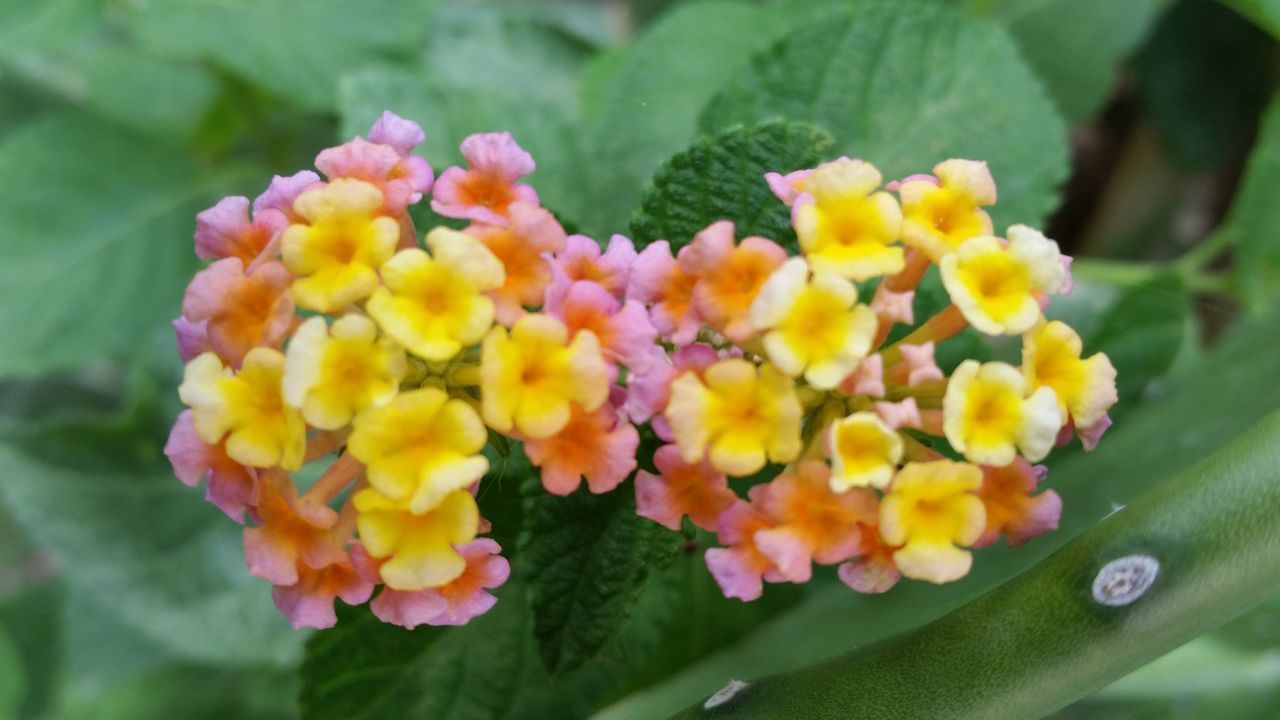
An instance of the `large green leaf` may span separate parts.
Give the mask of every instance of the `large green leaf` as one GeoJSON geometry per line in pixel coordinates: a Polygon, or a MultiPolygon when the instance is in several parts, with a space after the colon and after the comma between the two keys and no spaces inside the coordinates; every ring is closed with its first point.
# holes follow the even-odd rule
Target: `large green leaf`
{"type": "Polygon", "coordinates": [[[10,718],[15,716],[25,694],[27,682],[27,672],[17,645],[6,630],[0,624],[0,717],[10,718]]]}
{"type": "Polygon", "coordinates": [[[1262,121],[1258,142],[1250,157],[1241,185],[1229,214],[1217,232],[1226,234],[1236,251],[1234,266],[1248,305],[1257,310],[1274,298],[1280,283],[1280,209],[1274,201],[1274,190],[1280,182],[1280,98],[1272,102],[1262,121]]]}
{"type": "Polygon", "coordinates": [[[154,402],[144,386],[131,410],[117,417],[92,417],[32,423],[0,443],[0,461],[6,469],[6,481],[0,484],[0,494],[33,540],[53,554],[71,593],[100,598],[99,606],[146,641],[177,658],[196,662],[283,665],[297,658],[306,634],[292,630],[272,605],[268,583],[251,577],[244,568],[239,527],[202,499],[199,491],[184,487],[174,478],[161,450],[174,408],[154,402]]]}
{"type": "Polygon", "coordinates": [[[0,150],[0,255],[0,376],[33,375],[81,366],[104,356],[133,355],[145,335],[176,313],[182,290],[196,266],[190,243],[195,214],[214,191],[245,175],[243,167],[204,175],[176,150],[83,117],[55,116],[29,125],[6,136],[0,150]]]}
{"type": "Polygon", "coordinates": [[[597,716],[601,720],[636,720],[667,716],[700,697],[706,697],[732,679],[748,680],[823,660],[884,637],[916,627],[964,604],[1028,567],[1123,504],[1227,444],[1280,405],[1280,384],[1273,381],[1280,372],[1280,357],[1269,351],[1274,334],[1280,331],[1280,315],[1241,324],[1217,347],[1151,397],[1145,406],[1133,409],[1104,439],[1095,452],[1074,454],[1056,463],[1050,457],[1048,483],[1064,498],[1060,530],[1016,549],[994,547],[977,552],[973,572],[963,580],[942,587],[908,582],[881,596],[860,596],[841,586],[814,593],[796,609],[762,625],[739,641],[662,683],[627,698],[597,716]]]}
{"type": "Polygon", "coordinates": [[[393,57],[407,57],[421,45],[427,31],[427,3],[392,0],[371,0],[355,5],[343,0],[171,0],[130,5],[128,24],[142,46],[158,54],[177,59],[207,59],[244,80],[309,110],[332,110],[338,75],[360,65],[393,57]]]}
{"type": "Polygon", "coordinates": [[[1226,4],[1232,7],[1275,36],[1280,37],[1280,0],[1223,0],[1226,4]]]}
{"type": "Polygon", "coordinates": [[[1280,484],[1275,483],[1275,469],[1280,463],[1280,413],[1274,413],[1227,447],[1108,518],[1033,569],[952,614],[908,634],[861,649],[832,661],[752,683],[721,703],[689,708],[680,718],[842,718],[857,714],[875,717],[1039,718],[1237,615],[1280,591],[1280,559],[1275,542],[1280,532],[1280,484]],[[1101,601],[1096,578],[1105,577],[1107,563],[1136,556],[1157,564],[1149,588],[1117,606],[1101,601]]]}
{"type": "Polygon", "coordinates": [[[711,0],[680,5],[662,16],[621,56],[611,60],[607,75],[593,83],[586,103],[590,120],[584,131],[587,162],[582,169],[587,178],[578,197],[566,209],[590,234],[605,235],[619,231],[638,204],[642,187],[662,162],[688,145],[695,138],[697,114],[720,85],[755,51],[783,33],[788,25],[766,8],[724,0],[711,0]]]}
{"type": "Polygon", "coordinates": [[[1100,326],[1091,335],[1085,349],[1087,354],[1104,349],[1117,369],[1117,384],[1122,408],[1128,407],[1152,381],[1166,375],[1182,345],[1188,322],[1190,302],[1179,279],[1171,274],[1126,289],[1115,304],[1103,317],[1100,326]]]}
{"type": "Polygon", "coordinates": [[[188,138],[204,119],[217,94],[218,85],[211,73],[199,65],[159,60],[127,47],[105,44],[84,53],[76,62],[84,79],[87,102],[92,109],[106,117],[138,130],[180,139],[188,138]]]}
{"type": "Polygon", "coordinates": [[[774,239],[795,250],[796,242],[788,208],[773,195],[762,176],[769,171],[786,172],[814,166],[825,159],[834,141],[823,129],[804,123],[771,122],[749,127],[735,128],[713,137],[703,138],[662,165],[642,196],[640,208],[631,219],[632,238],[640,247],[658,239],[667,239],[676,247],[684,246],[698,232],[713,222],[727,218],[735,222],[738,236],[758,235],[774,239]]]}
{"type": "Polygon", "coordinates": [[[1008,26],[1025,58],[1044,83],[1068,121],[1079,122],[1096,112],[1116,82],[1118,65],[1136,48],[1170,0],[983,0],[970,0],[973,7],[989,9],[992,16],[1008,26]]]}
{"type": "Polygon", "coordinates": [[[669,562],[679,546],[680,536],[635,514],[634,489],[628,484],[604,495],[593,495],[584,487],[565,498],[540,492],[526,501],[524,534],[521,549],[530,584],[529,599],[534,612],[534,629],[543,662],[552,673],[571,670],[589,660],[609,642],[621,634],[652,570],[669,562]]]}
{"type": "Polygon", "coordinates": [[[753,58],[702,112],[701,127],[706,133],[735,124],[778,118],[809,121],[829,130],[837,138],[837,151],[874,162],[891,179],[929,170],[934,164],[951,156],[988,160],[1000,189],[1000,201],[992,213],[998,228],[1017,222],[1037,224],[1057,205],[1056,188],[1068,172],[1064,124],[1005,30],[994,22],[975,19],[961,11],[930,2],[861,0],[847,4],[847,13],[825,16],[797,30],[753,58]]]}

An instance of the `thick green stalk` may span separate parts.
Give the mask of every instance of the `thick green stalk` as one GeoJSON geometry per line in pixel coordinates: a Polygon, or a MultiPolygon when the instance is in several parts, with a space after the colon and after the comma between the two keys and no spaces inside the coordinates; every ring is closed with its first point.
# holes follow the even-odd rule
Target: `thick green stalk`
{"type": "Polygon", "coordinates": [[[826,663],[755,681],[686,710],[677,718],[767,718],[771,720],[843,718],[948,718],[953,720],[1040,717],[1086,695],[1280,592],[1280,414],[1275,412],[1223,450],[1112,515],[1031,570],[951,614],[909,633],[886,639],[826,663]],[[1130,604],[1112,607],[1096,600],[1095,580],[1109,561],[1143,555],[1159,563],[1153,584],[1130,604]]]}

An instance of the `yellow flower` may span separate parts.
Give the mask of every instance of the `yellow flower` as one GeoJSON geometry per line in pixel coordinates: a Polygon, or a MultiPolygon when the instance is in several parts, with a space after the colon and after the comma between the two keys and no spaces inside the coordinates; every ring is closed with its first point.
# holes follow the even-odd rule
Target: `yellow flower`
{"type": "Polygon", "coordinates": [[[380,568],[381,578],[392,590],[411,591],[444,585],[458,578],[466,570],[466,561],[454,547],[474,540],[477,533],[480,518],[474,498],[468,491],[457,491],[448,495],[432,510],[423,514],[415,514],[402,502],[393,501],[372,487],[357,492],[354,498],[360,540],[370,555],[376,558],[389,558],[380,568]]]}
{"type": "Polygon", "coordinates": [[[377,287],[367,305],[367,310],[387,334],[399,341],[413,354],[430,361],[442,361],[450,359],[466,346],[478,343],[493,325],[495,312],[494,303],[484,292],[503,286],[505,279],[503,264],[481,242],[468,234],[444,228],[436,228],[427,235],[426,241],[431,250],[431,256],[418,248],[403,250],[381,267],[385,287],[377,287]]]}
{"type": "Polygon", "coordinates": [[[857,303],[857,289],[850,281],[836,275],[819,272],[809,279],[809,266],[803,258],[793,258],[773,273],[765,283],[750,310],[751,326],[764,332],[763,344],[771,362],[784,373],[793,377],[802,374],[811,386],[824,390],[833,388],[853,373],[870,348],[877,329],[877,319],[872,309],[857,303]]]}
{"type": "Polygon", "coordinates": [[[207,444],[216,445],[225,438],[226,453],[235,461],[247,466],[263,468],[280,466],[287,470],[296,470],[301,466],[306,445],[306,427],[301,415],[285,403],[281,390],[285,364],[285,356],[274,349],[259,347],[248,352],[239,371],[232,373],[213,352],[205,352],[188,363],[178,395],[191,409],[196,434],[207,444]]]}
{"type": "Polygon", "coordinates": [[[367,316],[350,314],[336,320],[330,332],[322,317],[313,317],[302,324],[295,333],[288,348],[283,385],[284,396],[289,405],[300,409],[307,422],[316,428],[334,430],[347,425],[357,413],[390,401],[396,394],[407,369],[404,352],[394,341],[377,336],[377,326],[367,316]]]}
{"type": "Polygon", "coordinates": [[[806,191],[794,208],[794,223],[801,248],[816,272],[832,273],[857,281],[897,272],[904,267],[904,250],[897,245],[902,217],[897,201],[887,192],[874,192],[882,183],[881,173],[869,163],[846,158],[821,165],[806,181],[806,191]]]}
{"type": "Polygon", "coordinates": [[[997,237],[981,236],[967,240],[953,253],[946,255],[940,262],[941,277],[952,301],[972,326],[989,335],[1011,335],[1023,333],[1033,327],[1042,317],[1037,293],[1057,293],[1064,284],[1066,273],[1057,244],[1035,230],[1016,224],[1009,229],[1009,242],[1004,246],[997,237]]]}
{"type": "Polygon", "coordinates": [[[589,331],[578,331],[570,343],[566,326],[554,317],[534,313],[520,318],[508,333],[502,326],[494,327],[484,341],[481,362],[481,385],[484,421],[498,432],[509,432],[514,428],[531,438],[544,439],[555,435],[569,422],[572,402],[588,413],[596,410],[607,400],[609,389],[608,369],[594,334],[589,331]]]}
{"type": "Polygon", "coordinates": [[[462,400],[449,398],[445,392],[435,388],[423,388],[401,394],[384,406],[366,411],[356,417],[347,447],[357,459],[367,464],[367,475],[371,485],[391,501],[406,503],[411,512],[421,514],[434,507],[453,492],[467,487],[481,478],[488,469],[488,461],[480,454],[487,440],[486,429],[474,409],[462,400]]]}
{"type": "Polygon", "coordinates": [[[985,510],[982,501],[974,493],[982,484],[982,471],[974,465],[946,460],[924,463],[909,463],[900,470],[880,505],[880,535],[887,544],[901,546],[893,555],[894,564],[904,576],[941,584],[956,580],[968,574],[972,562],[971,553],[960,548],[972,545],[981,535],[985,526],[985,510]]]}
{"type": "Polygon", "coordinates": [[[1051,321],[1024,335],[1023,360],[1023,373],[1029,388],[1049,387],[1055,392],[1061,409],[1069,414],[1077,428],[1088,428],[1098,423],[1117,400],[1116,382],[1116,370],[1107,356],[1101,352],[1082,360],[1083,343],[1075,331],[1061,321],[1051,321]]]}
{"type": "Polygon", "coordinates": [[[870,486],[883,489],[888,486],[903,455],[903,443],[901,437],[873,412],[858,412],[831,424],[828,436],[829,451],[832,463],[831,488],[837,492],[844,492],[850,488],[870,486]]]}
{"type": "Polygon", "coordinates": [[[903,212],[902,237],[904,245],[920,249],[936,262],[954,250],[967,239],[992,234],[992,219],[979,207],[994,204],[997,196],[996,187],[985,162],[952,158],[933,167],[935,177],[913,177],[901,182],[898,190],[903,212]]]}
{"type": "Polygon", "coordinates": [[[749,475],[761,469],[767,461],[786,462],[793,460],[801,450],[800,430],[802,407],[791,380],[772,365],[766,364],[759,368],[745,359],[729,359],[717,362],[706,370],[703,377],[692,371],[685,372],[672,383],[665,416],[672,428],[683,459],[688,463],[700,462],[705,453],[716,470],[735,476],[749,475]]]}
{"type": "Polygon", "coordinates": [[[338,179],[324,186],[303,192],[292,207],[308,223],[290,225],[282,234],[281,247],[284,263],[297,277],[292,287],[293,297],[299,306],[321,312],[332,312],[364,299],[378,286],[377,268],[391,257],[399,240],[399,225],[395,219],[377,214],[383,203],[383,193],[374,185],[359,180],[338,179]]]}
{"type": "Polygon", "coordinates": [[[1050,450],[1065,419],[1058,406],[1058,400],[1052,388],[1042,386],[1027,398],[1027,384],[1021,372],[1012,366],[998,361],[983,364],[967,359],[951,375],[943,402],[943,428],[947,439],[954,449],[972,462],[1001,467],[1012,463],[1019,449],[1032,463],[1042,459],[1050,450]]]}

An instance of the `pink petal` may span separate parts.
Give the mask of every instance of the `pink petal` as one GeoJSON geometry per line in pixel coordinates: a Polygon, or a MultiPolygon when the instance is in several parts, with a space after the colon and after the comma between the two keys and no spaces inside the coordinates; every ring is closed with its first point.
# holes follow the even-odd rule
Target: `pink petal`
{"type": "Polygon", "coordinates": [[[837,569],[837,573],[842,582],[851,588],[861,593],[868,594],[880,594],[886,592],[896,585],[901,576],[895,567],[866,560],[842,563],[837,569]]]}
{"type": "Polygon", "coordinates": [[[470,168],[493,172],[511,183],[535,171],[536,165],[531,155],[520,147],[508,132],[474,134],[464,139],[461,145],[461,151],[470,168]]]}
{"type": "Polygon", "coordinates": [[[208,320],[193,322],[183,317],[179,317],[171,322],[175,333],[179,356],[184,364],[205,352],[212,350],[209,341],[207,331],[208,320]]]}
{"type": "Polygon", "coordinates": [[[1102,436],[1113,423],[1109,415],[1104,415],[1103,418],[1093,425],[1087,428],[1078,428],[1076,432],[1079,436],[1083,447],[1086,452],[1090,452],[1095,449],[1102,436]]]}
{"type": "Polygon", "coordinates": [[[761,553],[770,560],[783,578],[789,582],[798,583],[808,582],[812,575],[812,555],[810,550],[802,539],[786,528],[774,528],[756,531],[754,538],[755,545],[761,553]]]}
{"type": "Polygon", "coordinates": [[[891,429],[912,428],[920,428],[922,424],[921,416],[915,398],[910,397],[898,402],[878,401],[873,403],[874,411],[891,429]]]}
{"type": "Polygon", "coordinates": [[[418,123],[403,118],[388,110],[383,113],[370,129],[368,137],[371,142],[390,146],[403,156],[407,156],[415,148],[425,140],[425,135],[421,127],[418,123]]]}
{"type": "Polygon", "coordinates": [[[267,189],[254,200],[253,209],[255,217],[267,210],[277,210],[290,220],[295,222],[301,219],[293,210],[293,204],[297,197],[307,190],[321,184],[320,177],[312,171],[304,170],[289,176],[275,176],[267,189]]]}
{"type": "Polygon", "coordinates": [[[375,616],[384,622],[410,629],[426,624],[441,614],[447,606],[447,602],[434,588],[409,592],[384,588],[372,602],[370,608],[375,616]]]}
{"type": "Polygon", "coordinates": [[[233,249],[240,243],[243,236],[252,229],[249,213],[249,199],[242,196],[229,196],[221,199],[213,206],[196,214],[195,251],[198,257],[205,260],[230,257],[237,254],[233,249]]]}
{"type": "Polygon", "coordinates": [[[709,571],[720,587],[726,598],[736,598],[748,602],[759,598],[763,591],[762,571],[758,565],[752,562],[746,551],[738,548],[711,548],[705,552],[705,561],[709,571]]]}

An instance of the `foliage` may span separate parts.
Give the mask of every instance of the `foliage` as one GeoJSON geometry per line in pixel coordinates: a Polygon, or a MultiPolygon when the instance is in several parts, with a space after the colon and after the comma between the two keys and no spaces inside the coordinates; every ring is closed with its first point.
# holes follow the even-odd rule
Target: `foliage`
{"type": "MultiPolygon", "coordinates": [[[[1280,289],[1280,220],[1271,201],[1280,150],[1280,112],[1272,98],[1280,5],[1270,0],[1227,0],[1222,7],[1192,0],[710,0],[612,3],[379,0],[359,7],[336,0],[10,1],[0,5],[0,461],[0,717],[163,718],[179,705],[189,717],[651,718],[665,716],[737,679],[789,671],[922,626],[982,596],[986,599],[899,643],[964,624],[1019,591],[988,593],[1067,543],[1166,523],[1138,507],[1104,518],[1149,491],[1226,446],[1205,472],[1272,456],[1276,442],[1249,430],[1278,408],[1275,298],[1280,289]],[[502,589],[496,609],[465,628],[405,631],[375,622],[365,609],[344,611],[338,628],[311,636],[290,630],[270,605],[268,584],[246,578],[236,529],[173,477],[161,453],[178,369],[168,325],[196,260],[189,252],[194,214],[223,194],[257,195],[253,178],[294,172],[320,148],[363,131],[387,107],[424,124],[428,137],[419,151],[438,171],[458,160],[458,142],[469,132],[509,129],[540,163],[531,180],[565,223],[603,240],[614,232],[681,243],[712,219],[734,218],[740,234],[788,235],[787,212],[759,178],[764,171],[794,169],[842,153],[876,162],[891,180],[950,156],[989,158],[1001,191],[995,225],[1049,218],[1066,195],[1070,217],[1049,222],[1071,230],[1078,287],[1065,308],[1091,351],[1107,351],[1120,371],[1123,420],[1094,454],[1063,449],[1049,464],[1065,505],[1061,530],[1015,553],[989,548],[972,576],[947,588],[906,585],[883,597],[855,595],[828,576],[805,588],[774,586],[755,604],[724,600],[701,566],[706,536],[671,532],[633,516],[630,482],[612,495],[551,500],[525,487],[521,453],[496,458],[482,509],[506,534],[517,579],[502,589]],[[1105,233],[1078,229],[1150,202],[1184,203],[1187,171],[1213,187],[1208,239],[1171,264],[1133,265],[1105,233]],[[1069,148],[1084,157],[1117,116],[1135,115],[1133,139],[1091,189],[1097,204],[1074,204],[1069,148]],[[1161,182],[1130,181],[1137,166],[1156,166],[1161,182]],[[1250,315],[1223,332],[1237,303],[1250,315]]],[[[1222,717],[1266,717],[1280,693],[1273,602],[1063,712],[1063,718],[1168,715],[1172,706],[1222,717]]],[[[1142,241],[1164,259],[1185,250],[1170,233],[1144,228],[1142,241]]],[[[1029,588],[1071,559],[1072,545],[1018,582],[1029,588]]],[[[1119,659],[1128,668],[1174,644],[1167,640],[1119,659]]],[[[1190,502],[1167,522],[1193,520],[1211,504],[1190,502]]],[[[1018,348],[996,344],[970,352],[1013,359],[1018,348]]],[[[1061,702],[1101,682],[1101,674],[1055,696],[1061,702]]],[[[1197,618],[1196,633],[1228,618],[1225,612],[1197,618]]],[[[1073,658],[1069,667],[1101,672],[1102,664],[1073,658]]]]}

